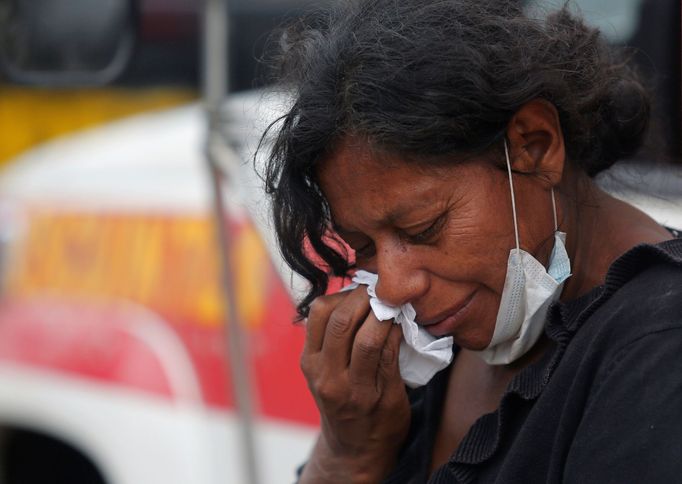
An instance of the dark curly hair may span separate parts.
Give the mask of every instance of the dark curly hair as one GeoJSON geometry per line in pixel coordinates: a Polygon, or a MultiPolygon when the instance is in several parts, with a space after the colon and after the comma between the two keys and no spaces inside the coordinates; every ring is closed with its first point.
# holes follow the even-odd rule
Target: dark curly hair
{"type": "Polygon", "coordinates": [[[500,146],[510,119],[521,106],[534,98],[546,98],[558,110],[569,161],[592,176],[636,152],[642,143],[650,116],[649,97],[622,55],[607,45],[597,29],[589,27],[565,5],[560,10],[537,18],[525,13],[520,0],[361,0],[301,20],[282,31],[277,59],[277,79],[294,97],[289,111],[269,128],[264,137],[274,133],[274,142],[265,173],[266,189],[273,202],[274,225],[282,254],[290,267],[309,281],[311,288],[298,306],[299,316],[305,316],[313,299],[327,291],[329,276],[346,276],[353,264],[331,229],[330,211],[316,179],[316,165],[333,151],[336,144],[347,135],[361,136],[375,148],[427,163],[446,158],[456,163],[464,155],[483,154],[500,146]]]}

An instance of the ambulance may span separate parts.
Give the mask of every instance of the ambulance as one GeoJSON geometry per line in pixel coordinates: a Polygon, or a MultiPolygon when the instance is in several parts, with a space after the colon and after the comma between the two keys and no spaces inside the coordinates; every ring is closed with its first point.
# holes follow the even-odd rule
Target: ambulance
{"type": "MultiPolygon", "coordinates": [[[[261,183],[251,160],[260,133],[287,103],[273,95],[263,104],[263,92],[244,92],[224,103],[227,78],[226,2],[211,0],[193,8],[203,21],[205,53],[216,58],[207,69],[203,101],[138,115],[47,142],[8,161],[0,177],[0,481],[4,484],[73,483],[141,484],[286,483],[295,481],[295,470],[308,455],[318,426],[318,415],[297,365],[305,331],[295,323],[294,297],[300,282],[284,265],[273,242],[261,183]]],[[[132,18],[134,2],[100,1],[101,13],[90,2],[40,2],[45,11],[30,10],[36,3],[14,0],[0,6],[0,24],[15,16],[0,36],[0,59],[4,73],[23,82],[70,87],[108,76],[118,67],[119,47],[113,50],[112,65],[86,66],[72,62],[43,72],[8,48],[7,36],[14,33],[30,45],[35,13],[58,19],[61,9],[80,4],[79,14],[101,22],[120,23],[119,48],[128,52],[126,18],[132,18]]],[[[138,2],[137,8],[166,12],[160,2],[138,2]]],[[[193,2],[172,2],[184,16],[193,2]]],[[[0,102],[17,92],[10,88],[0,93],[0,102]]],[[[83,23],[62,15],[62,20],[80,28],[83,23]]],[[[71,96],[75,102],[87,88],[71,96]]]]}
{"type": "MultiPolygon", "coordinates": [[[[139,116],[44,145],[16,159],[0,178],[0,225],[2,233],[2,295],[0,313],[0,457],[6,483],[58,482],[34,477],[63,471],[68,477],[86,461],[101,475],[101,482],[73,479],[68,482],[145,483],[244,483],[238,449],[241,441],[234,411],[235,397],[227,360],[226,309],[221,289],[220,261],[208,171],[202,153],[206,125],[201,107],[196,104],[139,116]]],[[[297,364],[304,330],[293,323],[295,313],[289,289],[290,278],[267,234],[267,218],[256,172],[234,153],[235,162],[243,168],[244,179],[237,185],[252,196],[226,198],[228,223],[233,231],[232,253],[237,308],[247,339],[248,366],[239,369],[252,381],[258,456],[264,483],[293,482],[295,467],[306,458],[318,419],[297,364]]],[[[259,93],[247,93],[234,98],[227,109],[244,117],[258,110],[259,93]]]]}

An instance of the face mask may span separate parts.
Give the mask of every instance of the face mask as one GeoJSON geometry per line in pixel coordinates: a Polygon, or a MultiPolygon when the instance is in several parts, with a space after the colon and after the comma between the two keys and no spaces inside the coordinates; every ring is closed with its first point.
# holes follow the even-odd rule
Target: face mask
{"type": "Polygon", "coordinates": [[[505,139],[505,153],[510,185],[516,245],[510,252],[505,282],[498,311],[494,333],[489,346],[484,350],[476,353],[487,363],[493,365],[509,364],[522,356],[536,343],[543,331],[547,314],[550,304],[559,298],[565,280],[571,275],[569,258],[565,248],[566,233],[558,231],[555,198],[552,189],[552,206],[554,214],[555,236],[554,247],[550,257],[547,269],[530,254],[520,248],[513,182],[507,144],[505,139]]]}

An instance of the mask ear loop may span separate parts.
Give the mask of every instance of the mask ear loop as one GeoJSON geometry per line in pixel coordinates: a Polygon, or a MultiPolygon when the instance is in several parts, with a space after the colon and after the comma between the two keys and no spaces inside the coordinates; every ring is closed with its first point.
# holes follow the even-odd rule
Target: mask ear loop
{"type": "Polygon", "coordinates": [[[559,231],[558,230],[558,228],[557,211],[556,206],[555,195],[553,187],[552,186],[551,191],[552,203],[553,213],[555,232],[559,231]]]}
{"type": "MultiPolygon", "coordinates": [[[[505,137],[504,141],[504,145],[506,161],[507,166],[510,185],[512,207],[515,238],[517,254],[520,254],[520,249],[519,234],[517,220],[517,215],[515,201],[515,196],[509,155],[507,141],[505,137]]],[[[555,226],[556,224],[556,209],[555,211],[555,226]]]]}

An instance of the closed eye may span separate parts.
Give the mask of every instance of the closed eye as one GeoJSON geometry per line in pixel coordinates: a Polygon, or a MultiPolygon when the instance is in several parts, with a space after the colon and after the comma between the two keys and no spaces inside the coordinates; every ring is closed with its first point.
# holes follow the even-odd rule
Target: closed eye
{"type": "Polygon", "coordinates": [[[442,228],[446,219],[447,213],[443,213],[438,217],[425,229],[413,234],[406,232],[403,234],[411,243],[420,244],[424,244],[432,242],[433,240],[438,234],[442,228]]]}
{"type": "Polygon", "coordinates": [[[375,251],[374,243],[370,241],[366,244],[358,249],[354,249],[357,258],[362,259],[370,258],[374,255],[375,251]]]}
{"type": "MultiPolygon", "coordinates": [[[[434,242],[444,226],[447,220],[448,212],[446,211],[433,220],[427,227],[415,233],[410,233],[410,229],[397,229],[402,239],[414,244],[429,244],[434,242]]],[[[376,248],[374,242],[370,240],[360,247],[356,248],[349,242],[355,253],[356,260],[363,259],[370,259],[376,254],[376,248]]]]}

